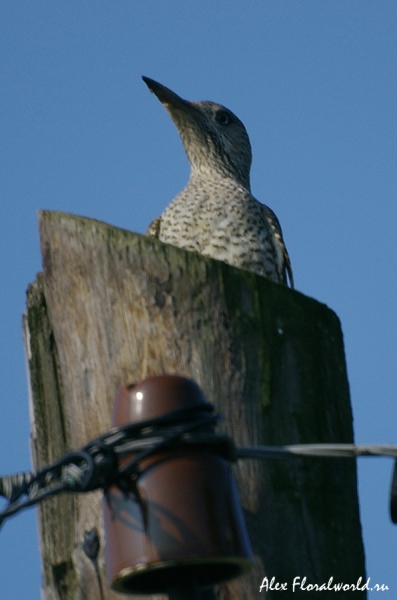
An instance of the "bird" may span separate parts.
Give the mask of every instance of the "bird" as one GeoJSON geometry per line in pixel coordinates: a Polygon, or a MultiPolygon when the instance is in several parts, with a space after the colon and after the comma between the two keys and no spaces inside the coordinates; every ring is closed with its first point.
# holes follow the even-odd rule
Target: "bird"
{"type": "Polygon", "coordinates": [[[183,99],[165,86],[143,75],[143,80],[151,91],[165,107],[178,131],[191,167],[189,180],[186,186],[171,202],[160,216],[154,219],[145,234],[159,240],[256,273],[293,288],[294,282],[291,263],[277,215],[267,206],[258,201],[251,193],[250,176],[252,153],[249,137],[245,127],[238,117],[227,108],[214,102],[204,101],[191,102],[183,99]]]}

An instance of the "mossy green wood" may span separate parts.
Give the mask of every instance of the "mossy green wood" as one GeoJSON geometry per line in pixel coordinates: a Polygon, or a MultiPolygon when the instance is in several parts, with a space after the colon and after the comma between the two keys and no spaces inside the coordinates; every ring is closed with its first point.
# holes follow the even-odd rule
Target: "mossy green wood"
{"type": "MultiPolygon", "coordinates": [[[[109,427],[114,395],[119,386],[154,374],[177,373],[194,378],[224,417],[223,429],[233,437],[237,445],[313,443],[318,442],[352,443],[352,418],[340,322],[334,313],[323,304],[257,275],[100,222],[61,213],[44,211],[40,215],[40,231],[44,273],[28,293],[27,340],[33,402],[33,447],[37,466],[58,457],[67,449],[75,449],[109,427]],[[46,338],[44,352],[39,340],[46,338]],[[48,320],[34,316],[41,312],[48,320]]],[[[348,459],[293,458],[282,460],[242,460],[234,467],[255,556],[255,567],[250,575],[222,587],[222,599],[276,598],[277,592],[258,591],[264,577],[288,584],[291,593],[293,577],[307,578],[307,583],[341,582],[353,584],[366,575],[359,517],[355,461],[348,459]]],[[[85,529],[102,526],[99,493],[77,497],[50,501],[57,507],[59,522],[69,524],[61,535],[54,525],[51,542],[47,526],[48,508],[41,507],[41,533],[47,599],[59,585],[56,566],[71,586],[64,586],[62,600],[97,598],[98,591],[92,579],[92,567],[80,550],[85,529]]],[[[309,592],[296,589],[293,598],[308,598],[309,592]]],[[[339,592],[341,598],[350,597],[352,592],[339,592]]]]}

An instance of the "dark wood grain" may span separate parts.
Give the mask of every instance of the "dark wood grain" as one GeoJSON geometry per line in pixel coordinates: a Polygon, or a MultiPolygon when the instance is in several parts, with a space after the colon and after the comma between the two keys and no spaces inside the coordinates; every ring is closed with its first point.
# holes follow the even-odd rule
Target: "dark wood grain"
{"type": "MultiPolygon", "coordinates": [[[[121,385],[138,381],[150,375],[166,373],[186,375],[196,380],[224,417],[223,427],[239,445],[330,442],[349,443],[353,441],[352,419],[341,329],[337,316],[323,304],[265,278],[131,232],[121,230],[99,222],[62,213],[40,212],[40,233],[44,272],[29,291],[25,331],[33,401],[32,442],[36,466],[55,460],[66,450],[77,448],[109,427],[114,394],[121,385]]],[[[288,583],[290,592],[294,576],[307,577],[307,583],[325,583],[332,576],[335,582],[355,583],[365,572],[357,494],[356,466],[354,460],[298,458],[283,460],[242,460],[234,467],[255,556],[255,567],[250,575],[218,589],[219,598],[247,600],[277,597],[277,592],[258,592],[264,576],[288,583]]],[[[100,493],[50,500],[40,508],[40,525],[44,570],[44,587],[46,600],[98,599],[98,593],[92,566],[80,549],[85,531],[95,527],[103,532],[100,493]]],[[[295,591],[293,598],[307,599],[311,593],[295,591]]],[[[122,598],[119,594],[108,592],[107,599],[122,598]]],[[[339,598],[352,597],[350,592],[339,592],[339,598]]]]}

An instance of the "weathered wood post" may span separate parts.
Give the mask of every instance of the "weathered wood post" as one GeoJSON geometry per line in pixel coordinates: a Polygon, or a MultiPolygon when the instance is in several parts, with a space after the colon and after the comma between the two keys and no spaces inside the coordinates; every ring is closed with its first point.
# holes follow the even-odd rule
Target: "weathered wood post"
{"type": "MultiPolygon", "coordinates": [[[[224,416],[224,430],[234,438],[236,445],[353,442],[352,418],[339,318],[326,306],[267,279],[106,224],[61,213],[40,212],[40,232],[44,271],[28,290],[28,309],[24,319],[31,388],[32,444],[35,467],[50,463],[69,449],[75,449],[108,428],[115,391],[124,383],[136,382],[150,375],[165,373],[186,375],[197,381],[208,398],[224,416]]],[[[359,518],[355,461],[348,459],[297,458],[282,460],[242,460],[234,467],[256,561],[251,575],[221,587],[218,596],[224,600],[251,600],[255,598],[275,598],[278,592],[258,590],[264,578],[287,584],[291,593],[294,577],[307,578],[307,584],[332,581],[352,584],[365,577],[364,557],[359,518]]],[[[96,600],[99,593],[94,571],[81,546],[84,532],[96,526],[102,532],[101,493],[55,498],[42,503],[39,510],[45,600],[96,600]]],[[[309,593],[296,587],[293,598],[307,598],[309,593]]],[[[107,600],[123,597],[105,589],[107,600]]],[[[339,598],[350,598],[351,592],[339,592],[339,598]]]]}

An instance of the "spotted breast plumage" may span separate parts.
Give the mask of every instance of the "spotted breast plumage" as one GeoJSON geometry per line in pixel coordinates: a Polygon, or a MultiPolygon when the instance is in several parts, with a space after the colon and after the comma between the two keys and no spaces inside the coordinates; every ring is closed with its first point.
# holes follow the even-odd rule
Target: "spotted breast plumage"
{"type": "Polygon", "coordinates": [[[252,157],[250,141],[244,125],[230,110],[216,103],[204,101],[196,102],[186,101],[164,86],[144,76],[144,82],[166,108],[178,130],[191,167],[190,179],[186,187],[178,194],[161,215],[152,222],[146,233],[164,242],[220,260],[232,265],[258,273],[280,283],[294,285],[290,260],[283,238],[279,221],[271,209],[254,198],[250,190],[250,170],[252,157]]]}

